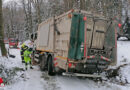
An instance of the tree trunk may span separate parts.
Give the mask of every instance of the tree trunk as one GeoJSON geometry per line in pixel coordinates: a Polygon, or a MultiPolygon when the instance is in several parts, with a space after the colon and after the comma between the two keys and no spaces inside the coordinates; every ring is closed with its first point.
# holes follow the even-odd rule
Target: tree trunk
{"type": "Polygon", "coordinates": [[[2,55],[2,56],[6,56],[7,54],[7,53],[4,43],[4,34],[3,27],[3,23],[2,10],[2,0],[0,0],[0,44],[2,55]]]}

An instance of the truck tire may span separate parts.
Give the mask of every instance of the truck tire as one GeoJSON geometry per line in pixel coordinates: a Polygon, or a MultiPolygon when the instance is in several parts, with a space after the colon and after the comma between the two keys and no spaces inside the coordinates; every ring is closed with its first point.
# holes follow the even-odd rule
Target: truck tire
{"type": "Polygon", "coordinates": [[[53,76],[55,74],[54,71],[54,66],[52,65],[54,65],[52,60],[52,56],[49,56],[48,59],[48,75],[53,76]]]}
{"type": "Polygon", "coordinates": [[[41,58],[40,64],[40,68],[42,71],[46,70],[46,65],[47,67],[46,62],[47,61],[45,55],[42,55],[41,58]]]}

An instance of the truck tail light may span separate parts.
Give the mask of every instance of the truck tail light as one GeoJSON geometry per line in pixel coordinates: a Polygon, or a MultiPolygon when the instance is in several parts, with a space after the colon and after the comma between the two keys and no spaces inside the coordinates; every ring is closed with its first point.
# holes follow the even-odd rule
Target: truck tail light
{"type": "Polygon", "coordinates": [[[83,19],[85,22],[87,19],[86,15],[83,19]]]}
{"type": "Polygon", "coordinates": [[[59,62],[54,63],[54,67],[55,67],[59,64],[58,63],[59,62]]]}
{"type": "Polygon", "coordinates": [[[72,65],[72,63],[69,63],[68,66],[70,69],[72,65]]]}
{"type": "Polygon", "coordinates": [[[122,26],[122,24],[119,23],[118,26],[120,29],[122,26]]]}
{"type": "Polygon", "coordinates": [[[58,58],[54,58],[54,61],[58,60],[56,59],[58,58]]]}

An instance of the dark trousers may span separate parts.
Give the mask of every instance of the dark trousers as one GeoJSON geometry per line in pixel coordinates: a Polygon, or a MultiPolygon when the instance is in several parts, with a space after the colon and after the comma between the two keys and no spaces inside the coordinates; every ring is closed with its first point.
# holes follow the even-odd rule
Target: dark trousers
{"type": "Polygon", "coordinates": [[[23,51],[20,52],[22,61],[23,63],[24,61],[23,51]]]}
{"type": "MultiPolygon", "coordinates": [[[[25,67],[27,71],[27,69],[28,63],[25,62],[25,67]]],[[[31,61],[29,63],[31,69],[32,65],[32,62],[31,61]]]]}

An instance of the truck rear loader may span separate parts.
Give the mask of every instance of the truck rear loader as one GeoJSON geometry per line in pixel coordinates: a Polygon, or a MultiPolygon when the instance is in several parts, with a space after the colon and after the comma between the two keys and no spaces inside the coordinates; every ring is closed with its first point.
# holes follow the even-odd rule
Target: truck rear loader
{"type": "Polygon", "coordinates": [[[110,20],[106,18],[105,19],[102,15],[92,14],[92,13],[81,10],[71,10],[59,16],[56,16],[48,19],[44,21],[39,25],[37,33],[37,38],[35,42],[36,46],[35,55],[35,60],[39,62],[41,70],[48,70],[48,75],[52,75],[55,73],[61,73],[64,75],[79,76],[94,77],[98,77],[100,76],[93,74],[96,73],[100,73],[104,71],[108,68],[109,65],[116,65],[117,59],[117,43],[116,30],[114,27],[114,23],[110,20]]]}

